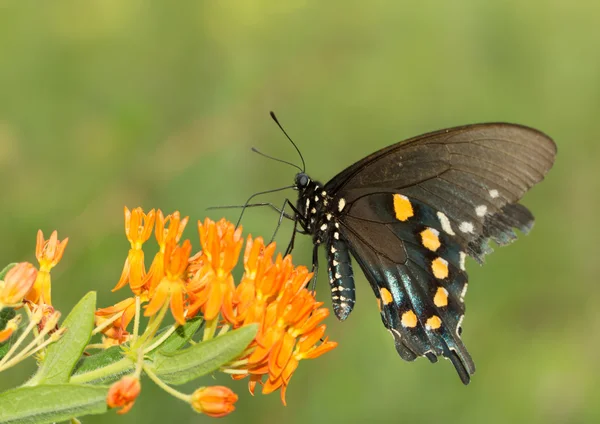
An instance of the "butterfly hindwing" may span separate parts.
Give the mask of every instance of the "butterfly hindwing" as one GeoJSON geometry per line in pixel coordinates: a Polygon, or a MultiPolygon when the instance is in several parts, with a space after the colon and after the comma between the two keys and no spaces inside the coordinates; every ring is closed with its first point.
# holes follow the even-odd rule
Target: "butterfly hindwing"
{"type": "Polygon", "coordinates": [[[370,283],[378,299],[383,323],[394,337],[397,350],[403,359],[412,360],[419,356],[425,356],[435,361],[438,355],[452,360],[465,384],[474,370],[474,365],[460,338],[460,326],[464,312],[464,293],[467,282],[467,275],[461,267],[462,262],[460,246],[444,233],[434,211],[427,206],[397,193],[380,192],[361,197],[347,207],[347,213],[340,218],[341,233],[370,283]]]}

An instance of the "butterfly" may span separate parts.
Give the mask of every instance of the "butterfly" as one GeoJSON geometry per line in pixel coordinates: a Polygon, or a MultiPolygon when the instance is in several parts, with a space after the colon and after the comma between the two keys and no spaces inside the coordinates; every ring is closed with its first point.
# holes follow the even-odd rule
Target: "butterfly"
{"type": "MultiPolygon", "coordinates": [[[[527,234],[533,226],[534,218],[530,211],[518,202],[531,187],[541,181],[553,165],[557,149],[552,139],[540,131],[524,126],[505,123],[485,123],[450,128],[424,134],[386,147],[349,166],[325,184],[312,179],[305,171],[304,159],[294,142],[290,140],[300,155],[303,165],[291,186],[299,192],[296,204],[286,200],[294,214],[280,213],[294,221],[294,230],[288,251],[292,248],[296,232],[310,235],[314,244],[313,269],[318,271],[318,248],[325,248],[333,312],[339,320],[346,320],[356,303],[354,274],[351,257],[355,259],[370,284],[378,303],[382,322],[393,338],[397,352],[407,362],[426,356],[433,364],[441,356],[451,361],[463,383],[468,384],[476,367],[461,338],[468,278],[465,265],[467,255],[482,264],[485,255],[492,252],[489,241],[505,246],[516,239],[515,228],[527,234]]],[[[275,116],[271,115],[287,136],[275,116]]]]}

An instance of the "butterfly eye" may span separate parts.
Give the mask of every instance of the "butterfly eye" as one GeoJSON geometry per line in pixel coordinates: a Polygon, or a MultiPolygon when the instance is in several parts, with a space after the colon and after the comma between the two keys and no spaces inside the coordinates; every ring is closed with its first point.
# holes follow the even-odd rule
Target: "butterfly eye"
{"type": "Polygon", "coordinates": [[[309,178],[306,174],[302,173],[298,173],[296,176],[296,180],[295,182],[297,187],[301,188],[306,187],[309,183],[309,178]]]}

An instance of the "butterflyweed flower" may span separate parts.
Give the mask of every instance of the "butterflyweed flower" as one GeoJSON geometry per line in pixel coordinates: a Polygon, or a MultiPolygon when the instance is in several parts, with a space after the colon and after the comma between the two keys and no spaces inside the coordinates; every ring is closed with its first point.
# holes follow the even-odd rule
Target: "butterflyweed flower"
{"type": "Polygon", "coordinates": [[[68,242],[68,238],[58,242],[57,231],[53,231],[49,239],[45,240],[42,232],[40,229],[37,234],[36,253],[36,257],[40,266],[34,285],[27,295],[25,299],[34,304],[41,304],[52,305],[51,298],[51,282],[50,271],[58,264],[62,257],[68,242]]]}
{"type": "Polygon", "coordinates": [[[218,418],[229,414],[235,409],[234,404],[238,401],[238,396],[230,389],[224,386],[212,386],[198,389],[191,395],[191,404],[194,410],[212,417],[218,418]]]}
{"type": "Polygon", "coordinates": [[[17,264],[9,270],[5,277],[4,281],[0,281],[0,309],[7,307],[15,308],[21,306],[24,298],[31,289],[36,279],[38,272],[36,268],[31,264],[26,262],[22,262],[17,264]]]}
{"type": "Polygon", "coordinates": [[[125,414],[132,408],[136,399],[139,395],[141,391],[141,384],[139,378],[132,376],[125,376],[111,386],[108,392],[107,399],[107,405],[111,408],[122,408],[116,412],[119,414],[125,414]]]}
{"type": "Polygon", "coordinates": [[[261,237],[254,240],[248,236],[244,258],[245,273],[236,291],[236,310],[239,320],[232,322],[234,328],[254,322],[260,325],[258,333],[247,356],[227,370],[237,379],[250,376],[249,389],[253,394],[257,382],[263,383],[262,379],[263,375],[268,376],[262,391],[266,394],[281,388],[281,398],[284,405],[287,386],[300,360],[315,358],[336,347],[338,343],[330,341],[326,338],[320,343],[325,330],[325,325],[318,325],[329,315],[329,310],[321,307],[323,303],[315,300],[314,293],[305,288],[312,276],[304,266],[293,268],[290,255],[283,258],[279,254],[273,263],[274,245],[265,246],[261,237]]]}
{"type": "Polygon", "coordinates": [[[134,297],[130,297],[110,307],[98,309],[96,312],[96,325],[104,335],[103,342],[103,346],[108,347],[121,344],[129,340],[129,334],[126,329],[135,315],[136,311],[136,301],[134,297]]]}
{"type": "Polygon", "coordinates": [[[125,221],[125,232],[131,246],[120,278],[113,291],[115,291],[129,284],[132,291],[136,294],[140,294],[144,281],[146,273],[144,262],[144,254],[142,247],[151,235],[154,226],[155,216],[155,210],[153,209],[146,215],[139,206],[132,211],[125,207],[124,209],[125,221]]]}
{"type": "Polygon", "coordinates": [[[19,309],[25,304],[29,323],[17,333],[24,315],[14,315],[0,331],[0,343],[6,342],[12,335],[15,339],[10,343],[10,347],[0,359],[0,372],[13,366],[31,356],[36,355],[39,360],[44,357],[45,347],[57,340],[61,337],[65,330],[57,328],[60,313],[51,306],[51,284],[50,271],[62,258],[68,239],[59,242],[56,230],[52,233],[49,239],[45,240],[41,230],[37,233],[36,256],[39,263],[39,272],[32,264],[25,262],[19,263],[10,269],[5,276],[4,281],[0,281],[0,309],[7,308],[19,309]],[[32,334],[32,340],[26,343],[27,338],[32,334]]]}
{"type": "MultiPolygon", "coordinates": [[[[221,369],[236,379],[249,378],[249,389],[253,393],[257,384],[263,385],[263,394],[281,389],[281,398],[285,405],[285,391],[301,359],[315,358],[338,345],[324,337],[325,327],[322,323],[329,311],[315,300],[314,293],[304,288],[312,276],[304,266],[294,267],[290,256],[273,258],[276,244],[265,245],[262,238],[247,237],[244,255],[244,273],[237,288],[232,273],[238,261],[244,244],[242,229],[223,219],[215,223],[208,219],[198,223],[201,251],[193,255],[190,240],[180,240],[188,219],[177,212],[165,217],[160,210],[146,214],[139,207],[130,212],[125,208],[126,233],[131,246],[123,272],[115,290],[128,284],[134,296],[109,307],[96,310],[96,331],[104,334],[103,347],[121,344],[127,357],[137,358],[136,378],[143,372],[167,392],[191,404],[194,409],[214,417],[225,415],[233,411],[237,396],[226,387],[205,387],[188,395],[177,391],[163,381],[154,369],[146,365],[143,359],[173,333],[175,329],[196,316],[201,316],[204,322],[203,341],[219,337],[230,330],[252,325],[259,327],[256,336],[240,355],[221,369]],[[142,246],[149,238],[156,220],[155,233],[159,248],[146,275],[142,246]],[[159,326],[169,308],[176,323],[165,333],[158,334],[159,326]],[[138,335],[141,310],[150,321],[143,333],[138,335]],[[133,319],[134,327],[130,334],[128,326],[133,319]]],[[[131,381],[122,379],[111,388],[109,404],[122,407],[120,413],[128,412],[132,404],[125,395],[128,387],[139,388],[131,381]]]]}
{"type": "Polygon", "coordinates": [[[164,275],[154,290],[144,315],[151,316],[157,313],[166,302],[170,303],[171,312],[176,321],[180,325],[185,324],[184,307],[184,297],[186,293],[186,284],[185,280],[191,248],[191,244],[189,240],[185,240],[182,246],[175,245],[175,240],[171,240],[167,245],[164,254],[164,275]]]}

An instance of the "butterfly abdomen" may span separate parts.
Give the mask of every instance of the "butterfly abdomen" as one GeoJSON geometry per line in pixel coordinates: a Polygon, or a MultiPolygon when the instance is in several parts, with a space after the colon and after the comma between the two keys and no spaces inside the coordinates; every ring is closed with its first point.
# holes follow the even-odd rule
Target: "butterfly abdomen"
{"type": "Polygon", "coordinates": [[[341,237],[336,227],[330,234],[326,248],[327,252],[329,280],[331,291],[332,307],[337,318],[342,321],[346,319],[354,307],[355,301],[355,288],[354,279],[350,256],[347,244],[341,237]]]}

